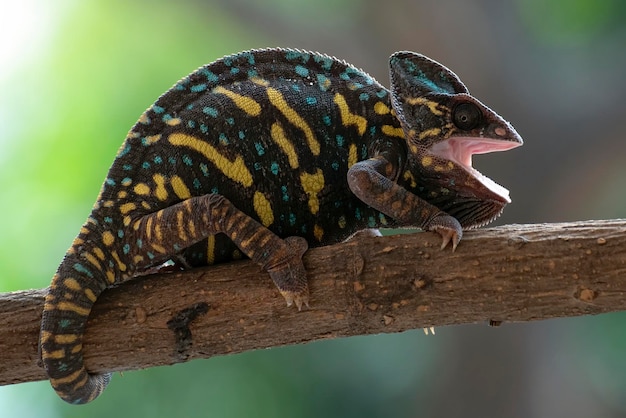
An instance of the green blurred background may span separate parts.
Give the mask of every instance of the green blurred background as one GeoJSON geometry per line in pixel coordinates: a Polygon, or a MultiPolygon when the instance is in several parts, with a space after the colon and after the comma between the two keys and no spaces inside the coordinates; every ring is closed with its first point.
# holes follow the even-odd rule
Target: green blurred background
{"type": "MultiPolygon", "coordinates": [[[[285,46],[316,50],[346,59],[387,85],[387,57],[396,50],[408,49],[424,53],[452,68],[477,97],[513,123],[526,142],[524,147],[508,153],[476,157],[476,167],[510,189],[513,200],[498,223],[545,222],[622,217],[626,216],[626,149],[624,133],[626,114],[626,2],[615,0],[521,0],[502,2],[493,0],[393,1],[366,0],[162,1],[0,0],[0,187],[3,212],[0,221],[0,291],[45,287],[92,205],[110,163],[127,132],[145,108],[177,80],[205,63],[241,50],[267,46],[285,46]]],[[[0,387],[0,415],[8,417],[323,417],[626,417],[626,314],[612,314],[488,328],[485,324],[439,328],[435,337],[418,332],[343,339],[247,353],[116,375],[108,390],[94,403],[74,408],[60,401],[46,382],[0,387]]]]}

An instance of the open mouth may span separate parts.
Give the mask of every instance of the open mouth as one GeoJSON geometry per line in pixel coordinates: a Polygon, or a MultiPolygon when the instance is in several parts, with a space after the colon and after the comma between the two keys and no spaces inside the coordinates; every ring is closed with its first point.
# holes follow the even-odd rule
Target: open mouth
{"type": "Polygon", "coordinates": [[[472,167],[472,156],[475,154],[482,154],[509,150],[516,147],[521,146],[520,142],[486,138],[474,137],[452,137],[448,139],[434,144],[430,149],[430,153],[435,156],[455,163],[462,167],[489,190],[503,199],[510,203],[509,191],[472,167]]]}

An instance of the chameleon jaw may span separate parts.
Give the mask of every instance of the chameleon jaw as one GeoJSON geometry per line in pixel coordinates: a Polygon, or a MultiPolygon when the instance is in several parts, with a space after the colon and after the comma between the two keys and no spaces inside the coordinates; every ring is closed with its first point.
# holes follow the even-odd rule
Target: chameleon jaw
{"type": "Polygon", "coordinates": [[[521,146],[520,142],[478,137],[452,137],[445,140],[438,142],[431,146],[430,150],[430,154],[438,158],[450,161],[461,167],[485,187],[490,191],[508,203],[511,202],[508,190],[480,172],[472,167],[472,156],[475,154],[481,154],[504,151],[521,146]]]}

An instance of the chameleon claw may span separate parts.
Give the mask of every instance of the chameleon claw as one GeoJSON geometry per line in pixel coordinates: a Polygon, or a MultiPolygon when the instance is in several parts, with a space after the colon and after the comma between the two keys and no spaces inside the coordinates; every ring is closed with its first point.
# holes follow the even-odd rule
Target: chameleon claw
{"type": "Polygon", "coordinates": [[[427,327],[423,328],[425,335],[429,335],[429,330],[432,335],[435,335],[435,330],[434,326],[430,326],[432,327],[427,327]]]}
{"type": "Polygon", "coordinates": [[[296,306],[299,312],[302,310],[302,306],[305,305],[309,309],[309,302],[308,291],[306,292],[280,291],[280,292],[285,299],[288,307],[290,307],[295,303],[296,306]]]}

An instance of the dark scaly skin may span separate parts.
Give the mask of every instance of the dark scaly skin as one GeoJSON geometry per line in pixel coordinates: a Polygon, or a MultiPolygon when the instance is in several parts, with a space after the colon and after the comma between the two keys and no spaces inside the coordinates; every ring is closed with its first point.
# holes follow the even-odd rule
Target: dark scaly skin
{"type": "Polygon", "coordinates": [[[454,74],[441,65],[418,54],[403,52],[391,56],[391,92],[360,70],[328,56],[294,50],[268,49],[235,54],[201,68],[176,84],[143,114],[120,149],[89,217],[57,270],[46,298],[41,329],[41,355],[52,384],[61,398],[71,403],[86,403],[100,395],[111,376],[89,374],[83,365],[82,342],[86,321],[96,299],[105,288],[129,279],[174,258],[191,267],[227,261],[247,255],[267,271],[289,304],[308,304],[306,275],[301,259],[308,246],[319,246],[338,242],[365,228],[411,226],[436,231],[456,248],[463,230],[492,221],[509,200],[489,190],[456,162],[429,153],[432,145],[455,136],[488,138],[517,145],[522,141],[509,124],[472,97],[454,74]]]}

